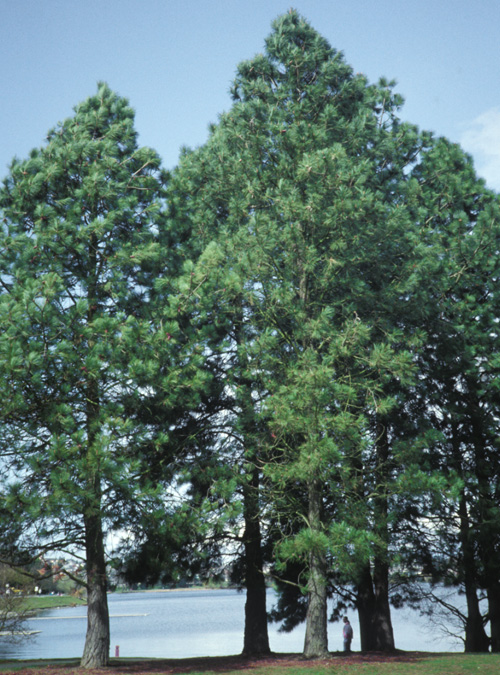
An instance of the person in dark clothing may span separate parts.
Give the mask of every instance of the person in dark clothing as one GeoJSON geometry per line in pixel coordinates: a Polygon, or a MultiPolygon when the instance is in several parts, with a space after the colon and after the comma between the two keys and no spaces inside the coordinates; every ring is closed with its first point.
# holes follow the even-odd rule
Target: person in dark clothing
{"type": "Polygon", "coordinates": [[[349,653],[351,650],[351,644],[353,637],[353,630],[351,625],[347,616],[344,617],[343,636],[343,640],[344,652],[349,653]]]}

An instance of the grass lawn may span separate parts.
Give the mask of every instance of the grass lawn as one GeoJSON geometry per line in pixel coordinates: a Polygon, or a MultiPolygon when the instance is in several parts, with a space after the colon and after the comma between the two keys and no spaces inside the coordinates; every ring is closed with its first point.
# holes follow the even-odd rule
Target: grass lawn
{"type": "MultiPolygon", "coordinates": [[[[312,666],[302,665],[270,668],[268,667],[252,669],[248,674],[255,675],[466,675],[474,673],[480,675],[500,675],[500,655],[483,654],[479,655],[461,655],[424,656],[414,657],[410,660],[396,660],[372,661],[368,655],[363,662],[347,662],[340,658],[312,666]]],[[[226,671],[225,675],[241,675],[242,670],[226,671]]],[[[211,671],[201,671],[205,675],[211,671]]]]}
{"type": "Polygon", "coordinates": [[[23,605],[24,609],[37,611],[37,610],[79,605],[85,605],[86,601],[75,596],[65,595],[41,595],[37,596],[30,596],[25,598],[23,605]]]}
{"type": "Polygon", "coordinates": [[[0,672],[4,675],[11,672],[20,675],[98,675],[294,675],[473,675],[500,675],[500,654],[479,654],[481,655],[406,653],[402,652],[395,655],[372,654],[368,655],[354,654],[347,657],[333,654],[330,659],[304,662],[299,655],[281,655],[268,659],[247,659],[237,656],[174,660],[164,659],[111,659],[110,667],[94,671],[79,669],[77,660],[32,661],[0,662],[0,672]]]}

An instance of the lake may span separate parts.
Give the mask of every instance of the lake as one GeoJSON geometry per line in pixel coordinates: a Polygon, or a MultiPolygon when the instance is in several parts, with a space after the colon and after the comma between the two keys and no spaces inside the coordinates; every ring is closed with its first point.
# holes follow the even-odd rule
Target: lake
{"type": "MultiPolygon", "coordinates": [[[[111,627],[111,656],[115,655],[116,646],[121,657],[151,657],[174,658],[239,654],[242,650],[243,640],[245,594],[227,589],[218,590],[156,591],[112,594],[108,595],[111,627]]],[[[41,631],[19,644],[10,644],[0,640],[0,658],[18,658],[23,659],[80,657],[83,651],[86,627],[86,606],[46,610],[26,623],[30,631],[41,631]]],[[[429,651],[463,651],[463,644],[435,632],[430,632],[427,620],[413,610],[393,610],[393,623],[397,648],[406,650],[429,651]]],[[[279,633],[277,624],[269,624],[270,648],[276,652],[302,652],[305,628],[301,625],[291,633],[279,633]]],[[[342,626],[339,622],[329,625],[329,650],[342,650],[342,626]]],[[[359,629],[355,612],[350,612],[350,618],[354,630],[353,651],[359,650],[359,629]]],[[[268,589],[268,610],[275,602],[274,590],[268,589]]]]}

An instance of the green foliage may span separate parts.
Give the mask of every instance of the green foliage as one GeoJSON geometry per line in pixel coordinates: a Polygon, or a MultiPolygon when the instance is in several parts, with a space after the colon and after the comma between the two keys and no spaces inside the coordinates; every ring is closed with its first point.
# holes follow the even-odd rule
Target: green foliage
{"type": "MultiPolygon", "coordinates": [[[[102,608],[98,620],[106,622],[102,582],[104,571],[104,531],[124,527],[149,489],[141,477],[140,447],[150,435],[148,429],[127,415],[127,402],[141,384],[136,373],[150,369],[152,324],[150,310],[160,263],[158,239],[164,179],[158,155],[148,148],[138,148],[133,112],[127,102],[101,83],[96,94],[75,108],[75,115],[48,133],[46,144],[24,161],[14,160],[0,193],[3,218],[0,234],[0,267],[2,271],[0,294],[0,370],[2,393],[1,419],[5,485],[1,506],[20,527],[18,546],[35,556],[42,551],[71,549],[87,558],[89,595],[100,589],[102,608]]],[[[165,343],[155,357],[157,361],[172,348],[165,343]]]]}
{"type": "Polygon", "coordinates": [[[481,401],[496,388],[495,365],[496,310],[482,311],[496,279],[495,256],[482,255],[497,249],[497,203],[475,176],[470,162],[457,147],[400,121],[397,114],[402,100],[387,80],[372,85],[351,70],[342,57],[293,10],[275,21],[263,53],[240,65],[232,90],[234,105],[212,129],[206,146],[184,154],[172,180],[172,217],[189,224],[200,251],[194,275],[210,284],[213,292],[200,303],[202,314],[222,329],[220,341],[210,347],[221,355],[225,381],[234,401],[229,418],[232,432],[261,469],[265,487],[261,500],[263,523],[269,503],[274,521],[280,574],[288,564],[310,566],[315,555],[327,557],[330,568],[348,570],[345,578],[355,582],[375,565],[374,577],[387,580],[385,590],[371,588],[370,593],[387,594],[389,565],[401,562],[400,551],[442,505],[455,502],[464,483],[464,475],[454,467],[444,471],[439,455],[447,437],[444,408],[439,398],[446,391],[470,392],[469,376],[481,401]],[[432,388],[441,355],[463,368],[461,376],[432,388]]]}
{"type": "MultiPolygon", "coordinates": [[[[356,75],[335,50],[294,11],[276,20],[264,53],[239,66],[232,92],[235,103],[212,129],[207,145],[183,156],[172,178],[173,216],[189,222],[201,252],[194,275],[206,278],[214,292],[201,303],[207,316],[213,317],[228,333],[212,348],[225,357],[223,374],[234,401],[229,419],[233,433],[256,460],[266,486],[259,503],[264,520],[267,506],[280,525],[274,532],[282,558],[314,567],[316,554],[329,556],[328,564],[337,567],[337,548],[351,543],[361,566],[367,563],[366,530],[375,529],[370,538],[379,554],[388,543],[373,523],[386,521],[383,504],[392,490],[393,475],[379,471],[374,482],[379,419],[386,419],[404,403],[404,390],[415,378],[415,349],[423,342],[415,291],[419,280],[414,267],[423,255],[412,214],[404,199],[418,155],[429,140],[396,117],[401,100],[387,81],[370,86],[363,76],[356,75]],[[338,524],[337,538],[317,549],[314,542],[326,541],[329,522],[338,524]],[[186,194],[184,207],[179,200],[179,194],[186,194]]],[[[404,471],[403,457],[393,456],[392,463],[404,471]]]]}
{"type": "MultiPolygon", "coordinates": [[[[186,150],[171,177],[164,174],[154,151],[138,147],[129,103],[102,85],[24,161],[15,160],[0,192],[0,310],[1,450],[6,462],[0,516],[6,527],[2,548],[13,557],[51,547],[84,546],[93,518],[109,530],[134,527],[134,548],[126,554],[129,578],[175,579],[219,564],[225,541],[243,545],[246,581],[267,561],[278,580],[300,586],[313,606],[315,586],[336,590],[360,609],[367,649],[392,649],[391,635],[379,637],[378,626],[389,625],[389,580],[391,568],[421,569],[435,577],[468,586],[467,600],[486,589],[494,642],[500,650],[498,405],[498,266],[500,202],[476,176],[470,159],[457,146],[403,123],[398,116],[402,100],[391,82],[368,83],[294,10],[276,20],[263,53],[239,65],[232,89],[233,105],[211,129],[207,144],[193,152],[186,150]]],[[[303,619],[303,605],[293,610],[291,622],[303,619]]]]}

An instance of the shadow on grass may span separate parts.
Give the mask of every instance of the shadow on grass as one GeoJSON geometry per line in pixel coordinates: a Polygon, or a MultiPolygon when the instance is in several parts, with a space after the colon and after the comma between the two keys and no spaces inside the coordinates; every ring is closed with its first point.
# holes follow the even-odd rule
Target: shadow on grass
{"type": "Polygon", "coordinates": [[[15,673],[19,675],[90,675],[94,674],[105,675],[176,675],[192,673],[221,673],[237,671],[249,671],[270,668],[307,667],[312,668],[339,665],[396,662],[409,663],[443,655],[438,653],[397,651],[392,653],[365,653],[353,652],[347,655],[340,652],[331,652],[328,657],[321,659],[306,659],[300,654],[275,653],[265,657],[245,657],[241,655],[214,657],[201,657],[180,659],[112,658],[108,667],[93,670],[79,668],[79,659],[65,659],[22,661],[0,661],[0,674],[15,673]]]}

